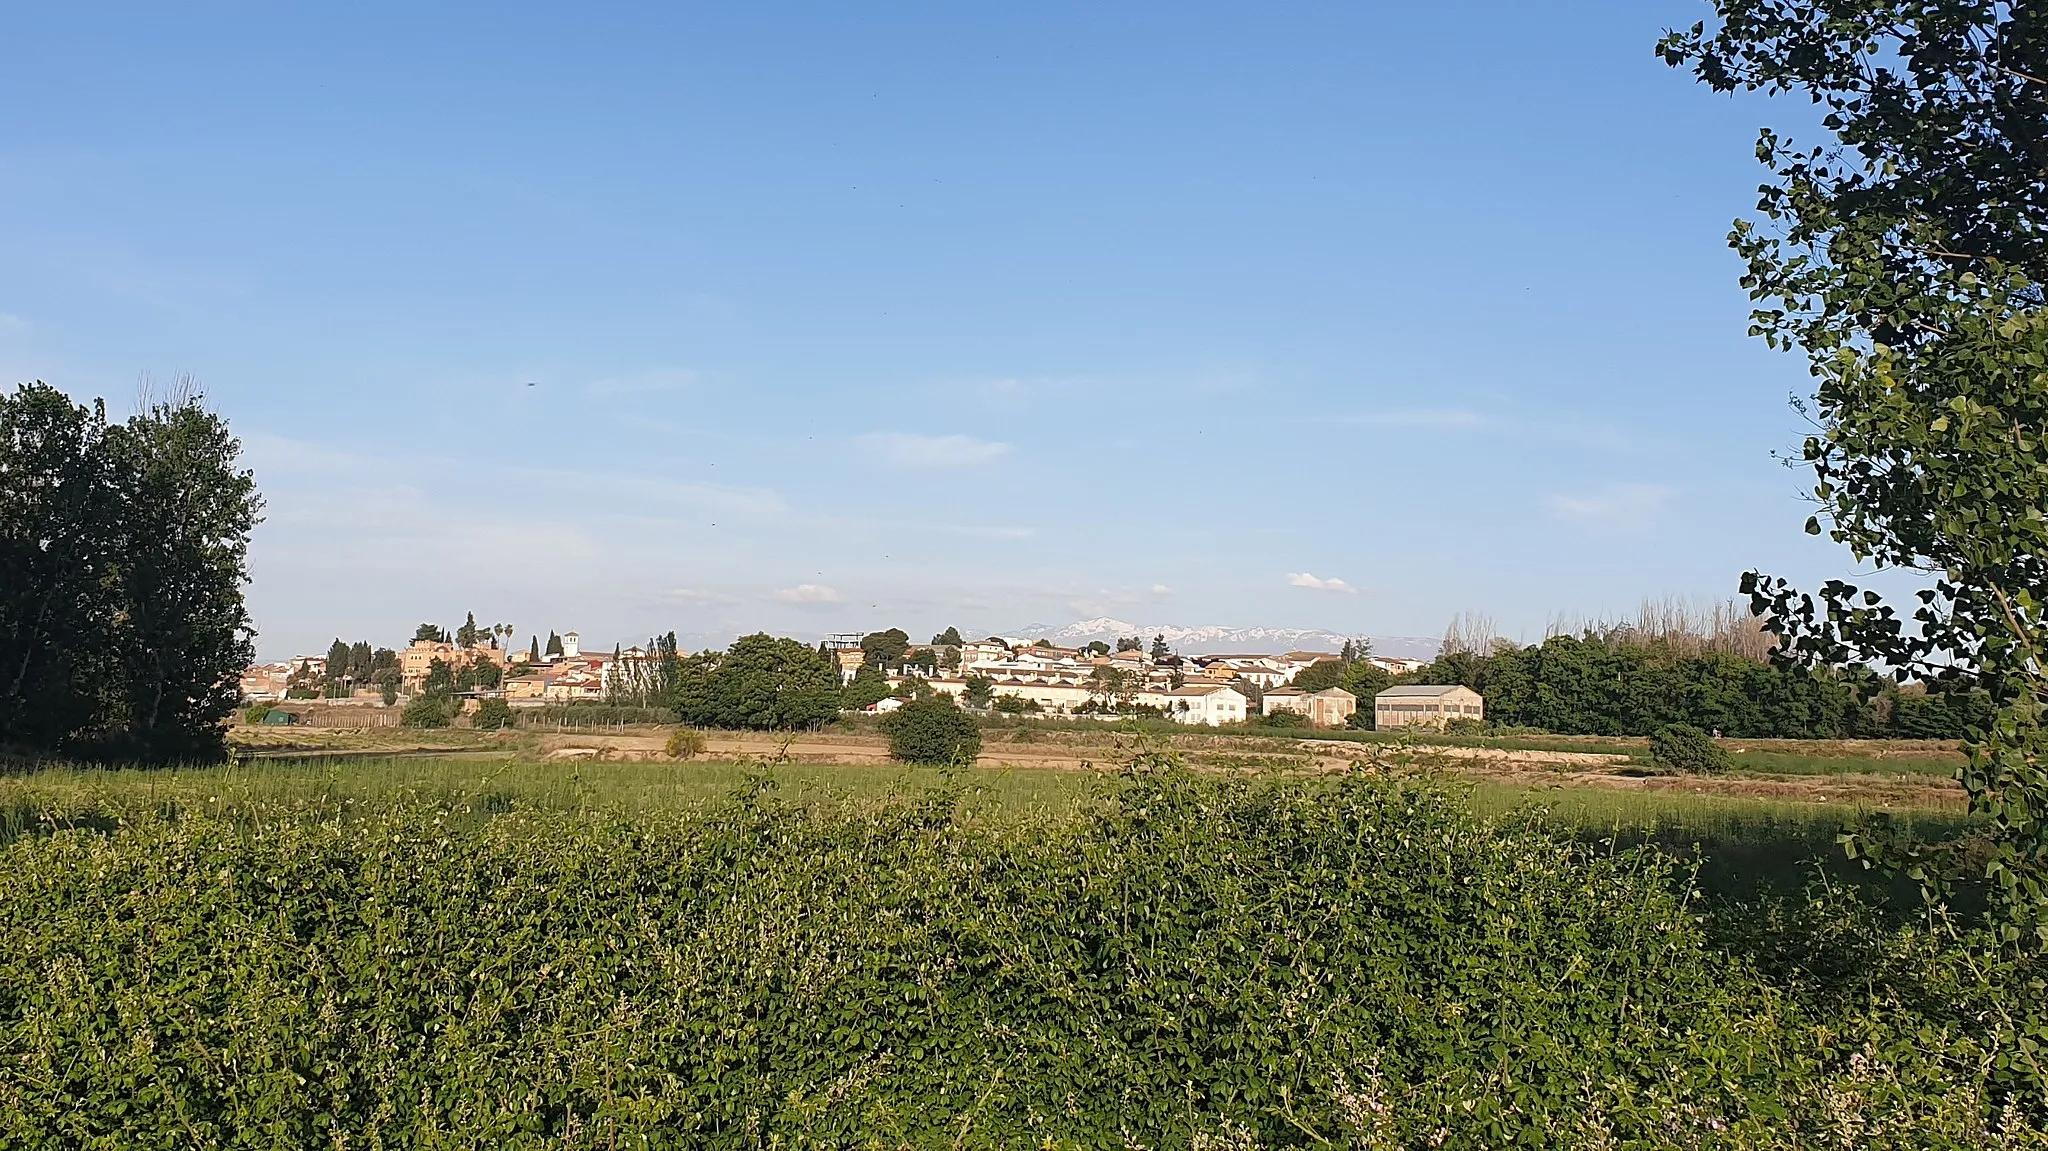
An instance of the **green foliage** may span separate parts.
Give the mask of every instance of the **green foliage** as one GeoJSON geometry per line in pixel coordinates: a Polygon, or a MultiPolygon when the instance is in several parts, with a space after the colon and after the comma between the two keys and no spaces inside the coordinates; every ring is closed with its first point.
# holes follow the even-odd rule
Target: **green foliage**
{"type": "MultiPolygon", "coordinates": [[[[1718,0],[1718,26],[1669,35],[1658,50],[1715,89],[1800,93],[1822,108],[1829,146],[1800,147],[1764,130],[1756,154],[1775,174],[1756,202],[1760,220],[1738,222],[1729,242],[1746,259],[1754,334],[1803,354],[1817,384],[1803,453],[1821,510],[1805,527],[1847,546],[1856,563],[1933,573],[1910,616],[1844,580],[1827,581],[1816,598],[1754,571],[1742,586],[1784,641],[1783,655],[1811,666],[1874,661],[1938,685],[1983,690],[1997,711],[1968,735],[1971,763],[1961,775],[1975,810],[1992,818],[2000,848],[1988,868],[2013,934],[2048,942],[2048,733],[2048,451],[2048,180],[2048,36],[2037,8],[1985,0],[1805,0],[1718,0]]],[[[1908,867],[1938,886],[1947,862],[1868,841],[1859,850],[1908,867]]],[[[2028,1041],[2048,1044],[2048,1027],[2035,1026],[2028,1041]]]]}
{"type": "Polygon", "coordinates": [[[738,639],[726,652],[703,652],[680,662],[675,712],[684,723],[702,727],[733,729],[782,730],[814,728],[837,717],[841,684],[836,666],[818,651],[798,641],[759,633],[738,639]]]}
{"type": "Polygon", "coordinates": [[[1037,714],[1043,711],[1042,707],[1036,700],[1013,693],[1003,693],[995,696],[990,704],[995,711],[1007,715],[1037,714]]]}
{"type": "MultiPolygon", "coordinates": [[[[1676,722],[1719,731],[1736,738],[1875,738],[1896,734],[1862,694],[1876,685],[1875,677],[1860,669],[1782,667],[1721,653],[1681,655],[1659,641],[1629,642],[1597,636],[1553,636],[1540,645],[1520,648],[1505,644],[1486,656],[1461,651],[1438,659],[1412,678],[1415,683],[1462,683],[1485,696],[1487,720],[1497,725],[1538,728],[1561,734],[1645,736],[1676,722]]],[[[1362,705],[1371,695],[1358,690],[1362,705]]]]}
{"type": "Polygon", "coordinates": [[[884,717],[879,725],[888,736],[891,756],[904,763],[941,764],[973,760],[979,753],[982,741],[979,726],[946,695],[934,695],[910,703],[884,717]]]}
{"type": "Polygon", "coordinates": [[[1373,702],[1378,693],[1393,685],[1394,679],[1391,673],[1366,661],[1361,657],[1345,667],[1343,675],[1338,685],[1350,692],[1357,698],[1361,714],[1372,712],[1373,702]]]}
{"type": "Polygon", "coordinates": [[[32,1149],[256,1145],[290,1147],[1356,1147],[2038,1148],[2035,1108],[2021,1095],[2009,1114],[1980,1020],[1990,983],[2029,975],[2010,961],[1981,971],[1959,961],[1940,933],[1886,930],[1862,907],[1825,897],[1774,905],[1706,932],[1686,874],[1655,849],[1611,849],[1472,818],[1453,795],[1359,775],[1327,785],[1258,786],[1192,778],[1157,755],[1113,784],[1094,817],[1073,825],[1000,829],[954,815],[955,793],[923,793],[841,816],[756,790],[702,814],[557,812],[486,803],[376,805],[240,818],[140,801],[103,822],[22,836],[0,847],[0,1145],[32,1149]]]}
{"type": "Polygon", "coordinates": [[[449,726],[456,711],[455,701],[446,694],[428,692],[414,697],[406,706],[401,714],[400,725],[409,728],[444,728],[449,726]]]}
{"type": "Polygon", "coordinates": [[[964,701],[970,707],[986,709],[991,705],[994,695],[994,680],[986,675],[970,675],[965,678],[962,694],[964,701]]]}
{"type": "Polygon", "coordinates": [[[1278,709],[1268,714],[1253,716],[1249,722],[1251,726],[1284,729],[1306,728],[1310,726],[1308,717],[1299,712],[1286,709],[1278,709]]]}
{"type": "Polygon", "coordinates": [[[545,649],[545,657],[551,659],[560,657],[564,655],[564,647],[560,636],[551,630],[545,649]]]}
{"type": "Polygon", "coordinates": [[[103,405],[86,408],[38,382],[0,397],[0,677],[0,745],[43,756],[58,753],[101,760],[162,763],[210,758],[224,753],[222,724],[239,704],[238,676],[254,656],[241,588],[246,581],[246,545],[261,505],[251,473],[238,469],[240,445],[196,393],[185,389],[118,424],[107,422],[103,405]]]}
{"type": "Polygon", "coordinates": [[[456,681],[455,668],[448,662],[437,658],[430,661],[428,673],[423,681],[422,689],[425,694],[448,695],[456,689],[456,681]]]}
{"type": "Polygon", "coordinates": [[[499,699],[485,699],[480,702],[472,717],[472,725],[478,730],[495,730],[513,727],[516,721],[516,714],[506,701],[499,699]]]}
{"type": "Polygon", "coordinates": [[[886,672],[900,665],[909,647],[909,635],[900,629],[893,628],[865,635],[860,643],[866,666],[886,672]]]}
{"type": "Polygon", "coordinates": [[[1709,733],[1691,725],[1680,723],[1661,728],[1651,735],[1650,750],[1654,761],[1683,771],[1697,773],[1716,773],[1724,771],[1733,765],[1732,757],[1709,733]]]}
{"type": "Polygon", "coordinates": [[[268,702],[260,702],[249,705],[242,714],[242,722],[251,725],[258,725],[262,724],[274,705],[268,702]]]}
{"type": "Polygon", "coordinates": [[[1342,686],[1348,669],[1341,660],[1320,660],[1298,672],[1288,685],[1306,692],[1314,692],[1342,686]]]}
{"type": "Polygon", "coordinates": [[[664,753],[668,758],[687,760],[704,753],[708,747],[708,740],[703,732],[690,728],[681,728],[671,733],[665,744],[664,753]]]}
{"type": "Polygon", "coordinates": [[[425,642],[430,643],[451,643],[451,637],[445,629],[436,624],[429,622],[418,624],[412,640],[415,643],[425,642]]]}
{"type": "Polygon", "coordinates": [[[946,630],[934,636],[931,642],[933,646],[950,646],[957,647],[962,646],[965,642],[957,628],[949,626],[946,630]]]}
{"type": "Polygon", "coordinates": [[[869,707],[890,695],[892,690],[886,676],[874,667],[864,666],[857,670],[853,678],[842,689],[840,706],[846,709],[857,710],[869,707]]]}

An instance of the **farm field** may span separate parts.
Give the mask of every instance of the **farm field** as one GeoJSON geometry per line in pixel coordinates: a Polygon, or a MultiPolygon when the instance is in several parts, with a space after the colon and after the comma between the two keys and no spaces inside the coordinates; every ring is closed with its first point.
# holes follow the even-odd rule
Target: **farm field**
{"type": "MultiPolygon", "coordinates": [[[[1647,740],[1621,737],[1441,736],[1400,737],[1376,732],[1292,732],[1256,729],[1209,733],[1164,724],[1144,729],[1037,723],[988,726],[979,766],[1063,770],[1112,767],[1139,742],[1164,742],[1198,768],[1233,770],[1332,771],[1360,762],[1407,770],[1438,770],[1477,779],[1536,787],[1563,786],[1642,791],[1668,790],[1880,808],[1961,808],[1964,794],[1951,777],[1965,760],[1953,743],[1878,741],[1726,741],[1736,766],[1722,777],[1675,776],[1650,768],[1647,740]]],[[[487,754],[522,760],[660,760],[670,728],[650,725],[584,732],[409,731],[401,729],[237,728],[233,740],[247,756],[487,754]]],[[[709,758],[845,766],[889,764],[885,738],[866,725],[794,734],[709,732],[709,758]]]]}
{"type": "Polygon", "coordinates": [[[2000,1040],[1973,1011],[2011,971],[1983,968],[1875,887],[1804,885],[1847,807],[1762,797],[1568,787],[1542,791],[1440,773],[1184,769],[1157,743],[1129,749],[1131,773],[987,765],[960,772],[762,758],[675,763],[524,736],[464,752],[469,733],[441,733],[404,755],[314,755],[157,773],[48,770],[0,780],[0,1144],[43,1147],[207,1144],[258,1129],[282,1145],[611,1146],[1446,1146],[1813,1147],[1851,1098],[1861,1146],[2033,1146],[2031,1132],[1986,1104],[1996,1084],[1979,1072],[2000,1040]]]}

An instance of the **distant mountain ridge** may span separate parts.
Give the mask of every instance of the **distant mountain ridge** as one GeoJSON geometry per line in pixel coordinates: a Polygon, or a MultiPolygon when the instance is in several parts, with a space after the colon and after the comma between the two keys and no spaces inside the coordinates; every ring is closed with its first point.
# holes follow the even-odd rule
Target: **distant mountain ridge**
{"type": "Polygon", "coordinates": [[[1149,645],[1154,636],[1164,636],[1166,642],[1178,652],[1191,655],[1247,652],[1275,654],[1291,650],[1339,650],[1347,640],[1370,640],[1374,654],[1391,657],[1433,659],[1440,643],[1436,638],[1344,634],[1324,629],[1257,627],[1237,628],[1214,625],[1188,627],[1163,624],[1140,625],[1111,617],[1097,617],[1063,625],[1037,624],[1001,633],[1005,639],[1046,640],[1064,646],[1076,646],[1097,640],[1113,643],[1118,637],[1139,636],[1149,645]]]}

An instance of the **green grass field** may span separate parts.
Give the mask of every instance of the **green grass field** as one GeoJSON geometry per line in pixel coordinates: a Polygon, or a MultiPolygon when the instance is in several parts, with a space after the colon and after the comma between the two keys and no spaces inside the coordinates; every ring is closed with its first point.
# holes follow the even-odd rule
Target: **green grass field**
{"type": "MultiPolygon", "coordinates": [[[[139,810],[206,813],[250,820],[346,817],[403,804],[429,803],[482,820],[511,811],[639,813],[696,811],[740,792],[763,787],[804,806],[850,812],[870,810],[943,784],[948,773],[934,768],[714,761],[545,763],[515,756],[458,754],[260,759],[200,769],[139,771],[57,768],[0,779],[0,843],[33,831],[103,823],[111,814],[139,810]]],[[[1822,871],[1858,883],[1876,883],[1848,865],[1835,837],[1874,813],[1853,804],[1794,802],[1776,798],[1702,794],[1682,790],[1528,787],[1445,781],[1482,818],[1530,820],[1582,839],[1653,843],[1700,864],[1709,886],[1734,891],[1794,889],[1822,871]]],[[[961,775],[963,821],[990,825],[1064,824],[1096,808],[1109,785],[1102,772],[977,768],[961,775]]],[[[1906,812],[1893,817],[1926,838],[1948,839],[1968,833],[1971,820],[1957,812],[1906,812]]],[[[1910,894],[1910,887],[1879,883],[1895,895],[1910,894]]]]}

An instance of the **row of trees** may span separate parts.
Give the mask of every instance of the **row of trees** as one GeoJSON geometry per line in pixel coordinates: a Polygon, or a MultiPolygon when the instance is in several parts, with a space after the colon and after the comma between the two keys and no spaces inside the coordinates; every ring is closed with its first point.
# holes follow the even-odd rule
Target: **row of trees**
{"type": "Polygon", "coordinates": [[[262,507],[251,473],[240,467],[240,444],[189,384],[182,384],[120,423],[108,419],[103,401],[84,406],[39,381],[0,397],[0,746],[31,754],[142,762],[196,761],[218,757],[225,749],[221,723],[238,706],[238,678],[253,656],[253,634],[242,596],[249,536],[262,507]]]}
{"type": "MultiPolygon", "coordinates": [[[[1399,682],[1463,684],[1484,695],[1488,720],[1498,725],[1537,728],[1562,734],[1649,735],[1671,724],[1686,724],[1740,738],[1963,738],[1970,728],[1987,723],[1993,707],[1982,692],[1925,692],[1876,675],[1866,668],[1804,667],[1711,651],[1689,654],[1661,640],[1638,642],[1592,632],[1582,636],[1553,636],[1537,646],[1497,642],[1489,653],[1454,649],[1399,682]]],[[[1345,684],[1365,698],[1363,685],[1345,684]]]]}

